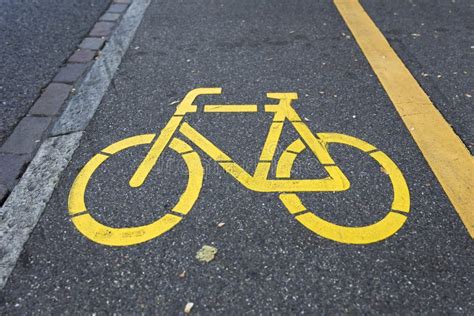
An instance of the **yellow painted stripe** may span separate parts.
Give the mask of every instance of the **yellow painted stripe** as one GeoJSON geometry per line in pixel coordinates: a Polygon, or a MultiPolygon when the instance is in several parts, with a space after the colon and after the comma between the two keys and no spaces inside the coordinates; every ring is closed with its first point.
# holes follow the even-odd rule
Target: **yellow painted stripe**
{"type": "Polygon", "coordinates": [[[224,112],[257,112],[257,109],[258,111],[257,105],[246,104],[242,104],[244,105],[205,105],[204,108],[204,112],[215,112],[219,113],[224,112]]]}
{"type": "Polygon", "coordinates": [[[306,210],[306,208],[301,202],[301,201],[296,194],[284,194],[284,193],[279,195],[280,200],[281,200],[290,213],[291,214],[295,214],[300,213],[306,210]]]}
{"type": "Polygon", "coordinates": [[[283,122],[273,122],[270,127],[266,140],[259,159],[261,161],[271,161],[274,157],[277,146],[280,139],[281,134],[283,127],[283,122]]]}
{"type": "Polygon", "coordinates": [[[453,205],[467,229],[472,238],[474,238],[474,160],[468,150],[436,108],[410,72],[391,47],[385,38],[357,0],[333,0],[336,6],[352,33],[358,44],[408,129],[453,205]]]}
{"type": "Polygon", "coordinates": [[[186,122],[180,126],[180,132],[195,144],[203,150],[213,159],[218,162],[223,161],[232,161],[232,159],[216,146],[210,141],[192,127],[186,122]]]}
{"type": "Polygon", "coordinates": [[[164,128],[162,129],[158,138],[154,143],[149,151],[133,175],[128,184],[132,187],[140,187],[144,182],[149,173],[156,163],[162,152],[171,139],[175,131],[183,119],[183,116],[172,116],[164,128]]]}

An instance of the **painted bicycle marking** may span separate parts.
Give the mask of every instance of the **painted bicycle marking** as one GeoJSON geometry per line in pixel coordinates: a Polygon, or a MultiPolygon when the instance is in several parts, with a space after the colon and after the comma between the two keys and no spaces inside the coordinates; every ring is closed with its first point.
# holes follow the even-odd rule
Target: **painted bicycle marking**
{"type": "MultiPolygon", "coordinates": [[[[401,171],[388,156],[363,140],[348,135],[333,133],[319,133],[313,134],[294,109],[291,103],[298,98],[296,93],[267,93],[267,98],[278,100],[277,104],[266,104],[263,111],[274,115],[255,170],[253,175],[245,170],[214,144],[185,121],[185,117],[197,112],[197,105],[192,104],[199,95],[221,94],[221,88],[198,88],[190,91],[178,105],[175,112],[156,139],[156,134],[147,134],[130,137],[119,141],[107,147],[93,157],[80,171],[73,184],[69,195],[68,206],[73,224],[84,236],[97,243],[112,246],[130,246],[151,240],[168,231],[176,225],[189,213],[199,196],[204,176],[204,169],[199,155],[189,143],[199,148],[247,189],[258,192],[278,192],[280,200],[288,210],[304,227],[321,236],[338,242],[350,244],[367,244],[381,241],[395,234],[404,224],[410,209],[410,200],[408,186],[401,171]],[[169,147],[182,157],[188,169],[188,183],[178,202],[168,213],[154,222],[147,225],[133,227],[113,228],[100,223],[88,212],[85,200],[87,186],[94,172],[112,156],[123,150],[138,146],[151,144],[151,148],[129,181],[130,187],[140,187],[158,160],[165,148],[169,147]],[[365,153],[379,164],[388,175],[393,189],[393,197],[391,207],[384,218],[374,224],[358,227],[348,227],[335,224],[318,217],[315,212],[306,208],[298,197],[297,192],[338,192],[350,189],[350,182],[329,154],[328,147],[333,142],[353,147],[365,153]],[[291,179],[291,171],[293,163],[299,154],[308,148],[327,171],[328,177],[320,179],[291,179]],[[276,166],[276,179],[270,179],[269,174],[282,131],[284,122],[289,122],[295,129],[299,136],[281,155],[276,166]],[[178,138],[178,134],[186,140],[178,138]]],[[[204,105],[203,113],[250,113],[259,111],[256,104],[245,105],[204,105]]]]}

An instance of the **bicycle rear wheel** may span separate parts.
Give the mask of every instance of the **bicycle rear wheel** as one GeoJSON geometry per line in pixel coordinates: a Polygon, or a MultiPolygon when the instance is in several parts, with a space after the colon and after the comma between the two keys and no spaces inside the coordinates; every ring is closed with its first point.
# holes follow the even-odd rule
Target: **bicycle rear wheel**
{"type": "MultiPolygon", "coordinates": [[[[313,212],[306,208],[296,193],[283,193],[279,195],[280,199],[291,214],[295,216],[295,219],[308,229],[317,234],[328,239],[343,243],[352,244],[365,244],[374,243],[388,238],[396,233],[404,224],[410,209],[410,200],[408,186],[402,173],[395,163],[384,153],[380,151],[375,147],[364,141],[348,135],[333,133],[318,133],[318,137],[327,144],[336,143],[347,145],[358,149],[364,152],[377,162],[389,177],[393,190],[393,196],[391,208],[383,219],[373,224],[365,226],[355,227],[344,226],[332,223],[318,216],[313,212]]],[[[278,163],[277,172],[277,177],[289,178],[294,161],[297,157],[306,147],[300,139],[297,139],[284,151],[278,163]]]]}

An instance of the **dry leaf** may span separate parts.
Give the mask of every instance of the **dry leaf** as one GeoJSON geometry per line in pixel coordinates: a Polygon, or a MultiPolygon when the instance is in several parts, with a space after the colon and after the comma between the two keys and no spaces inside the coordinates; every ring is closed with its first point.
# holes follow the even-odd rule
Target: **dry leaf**
{"type": "Polygon", "coordinates": [[[211,246],[205,245],[196,253],[196,259],[203,262],[208,262],[212,261],[215,257],[215,255],[217,252],[217,248],[211,246]]]}
{"type": "Polygon", "coordinates": [[[186,275],[186,271],[181,271],[183,272],[179,274],[180,279],[181,278],[184,278],[186,275]]]}

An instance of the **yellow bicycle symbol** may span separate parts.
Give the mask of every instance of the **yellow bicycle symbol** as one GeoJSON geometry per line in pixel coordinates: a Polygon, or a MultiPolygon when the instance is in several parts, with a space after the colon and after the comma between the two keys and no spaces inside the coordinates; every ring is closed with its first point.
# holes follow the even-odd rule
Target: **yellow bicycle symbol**
{"type": "MultiPolygon", "coordinates": [[[[267,98],[279,100],[277,104],[264,105],[264,111],[274,115],[271,125],[254,174],[250,174],[184,120],[185,116],[197,112],[197,105],[192,104],[199,95],[220,94],[222,88],[199,88],[190,91],[178,105],[176,111],[156,139],[156,134],[146,134],[130,137],[112,144],[97,154],[85,165],[76,178],[70,191],[68,203],[69,213],[76,228],[85,236],[91,240],[101,244],[113,246],[128,246],[148,241],[161,235],[177,225],[191,209],[198,198],[203,180],[204,170],[198,153],[186,142],[175,135],[177,131],[189,141],[198,147],[245,187],[251,190],[261,192],[280,192],[279,198],[296,220],[315,233],[326,238],[343,243],[354,244],[369,244],[388,238],[397,232],[403,225],[406,220],[410,205],[408,186],[401,171],[387,155],[368,143],[354,137],[336,133],[318,133],[314,135],[293,108],[291,102],[297,99],[297,93],[267,93],[267,98]],[[111,156],[123,150],[137,146],[153,144],[131,179],[129,183],[132,188],[141,186],[167,146],[181,155],[188,168],[188,183],[178,202],[168,213],[152,223],[143,226],[116,228],[103,225],[91,216],[85,202],[85,194],[87,186],[94,172],[111,156]],[[359,149],[371,157],[383,168],[390,178],[393,189],[393,199],[391,208],[383,219],[373,224],[360,227],[350,227],[334,224],[319,217],[305,207],[296,193],[303,192],[343,191],[350,189],[350,182],[328,153],[328,145],[332,143],[340,143],[359,149]],[[291,179],[291,171],[294,160],[308,147],[324,167],[329,176],[322,179],[291,179]],[[285,121],[289,121],[298,133],[299,138],[289,145],[279,158],[276,170],[276,179],[267,179],[285,121]]],[[[258,112],[257,104],[245,105],[204,105],[203,112],[226,113],[258,112]]]]}

